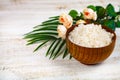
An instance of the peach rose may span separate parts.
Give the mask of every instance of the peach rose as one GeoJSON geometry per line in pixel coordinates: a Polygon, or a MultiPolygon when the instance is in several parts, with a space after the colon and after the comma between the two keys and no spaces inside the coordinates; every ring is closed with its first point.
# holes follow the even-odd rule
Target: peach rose
{"type": "Polygon", "coordinates": [[[64,14],[61,14],[59,18],[59,22],[63,24],[67,29],[71,27],[73,23],[73,20],[71,16],[63,13],[64,14]]]}
{"type": "Polygon", "coordinates": [[[64,39],[66,38],[66,34],[67,30],[65,26],[63,25],[58,25],[57,30],[59,38],[60,36],[63,40],[64,39]]]}
{"type": "Polygon", "coordinates": [[[91,19],[96,20],[97,19],[97,15],[96,12],[89,8],[87,8],[83,10],[84,19],[91,19]]]}

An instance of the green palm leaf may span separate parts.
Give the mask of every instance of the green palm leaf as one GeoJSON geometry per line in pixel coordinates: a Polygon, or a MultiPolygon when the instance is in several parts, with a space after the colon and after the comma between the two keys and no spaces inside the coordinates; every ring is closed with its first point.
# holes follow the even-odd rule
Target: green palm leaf
{"type": "Polygon", "coordinates": [[[56,46],[57,48],[60,42],[61,42],[61,38],[59,38],[55,43],[51,51],[50,58],[49,56],[50,60],[53,56],[56,49],[56,46]]]}
{"type": "Polygon", "coordinates": [[[53,46],[57,40],[58,39],[54,40],[48,49],[46,53],[46,56],[48,56],[51,52],[53,46]]]}
{"type": "Polygon", "coordinates": [[[54,55],[53,59],[57,58],[60,54],[61,56],[61,53],[66,49],[63,49],[65,45],[65,40],[61,40],[61,41],[58,46],[57,45],[56,52],[55,51],[54,55]]]}
{"type": "Polygon", "coordinates": [[[32,38],[28,40],[28,44],[26,45],[29,45],[41,42],[48,40],[53,40],[57,38],[53,36],[45,36],[44,34],[44,36],[32,38]]]}
{"type": "Polygon", "coordinates": [[[64,51],[63,58],[63,59],[68,55],[68,51],[67,47],[64,51]]]}
{"type": "Polygon", "coordinates": [[[38,50],[47,43],[50,42],[50,45],[46,53],[46,56],[50,55],[49,56],[50,60],[51,58],[54,59],[58,57],[63,54],[63,58],[65,58],[68,54],[68,49],[67,51],[65,40],[64,40],[60,38],[58,38],[57,27],[60,23],[59,22],[59,16],[53,16],[55,17],[51,17],[47,20],[43,22],[41,23],[43,24],[34,27],[33,31],[30,32],[26,34],[25,35],[24,39],[27,39],[28,44],[26,45],[37,44],[35,43],[40,44],[40,45],[35,48],[34,52],[38,50]]]}
{"type": "Polygon", "coordinates": [[[41,46],[45,44],[50,40],[48,40],[44,42],[37,47],[34,51],[35,52],[36,51],[41,47],[43,47],[41,46]]]}

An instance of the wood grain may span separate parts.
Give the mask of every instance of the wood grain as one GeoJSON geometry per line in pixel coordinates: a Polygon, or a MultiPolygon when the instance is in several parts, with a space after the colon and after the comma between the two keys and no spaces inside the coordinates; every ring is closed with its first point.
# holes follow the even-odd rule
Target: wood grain
{"type": "Polygon", "coordinates": [[[61,14],[63,12],[67,12],[71,9],[75,9],[80,11],[88,5],[90,4],[106,6],[108,3],[112,3],[115,7],[117,11],[118,9],[117,5],[118,6],[120,2],[120,0],[69,0],[0,0],[0,80],[102,80],[111,80],[111,79],[115,80],[119,80],[120,78],[120,49],[120,29],[116,29],[117,38],[117,42],[115,48],[115,49],[112,54],[107,60],[102,63],[98,65],[88,66],[89,65],[84,65],[75,60],[74,59],[70,60],[66,58],[64,60],[60,58],[56,60],[49,60],[46,56],[45,58],[45,53],[46,49],[48,46],[44,47],[37,52],[33,53],[33,51],[36,46],[37,45],[25,46],[26,42],[23,38],[22,40],[24,34],[32,30],[32,28],[48,18],[48,17],[61,14]]]}

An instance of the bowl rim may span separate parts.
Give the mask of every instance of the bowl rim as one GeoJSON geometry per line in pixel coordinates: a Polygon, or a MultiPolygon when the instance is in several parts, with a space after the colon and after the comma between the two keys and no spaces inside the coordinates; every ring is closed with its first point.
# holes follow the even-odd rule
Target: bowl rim
{"type": "Polygon", "coordinates": [[[112,41],[109,45],[101,47],[87,47],[76,44],[72,42],[69,38],[69,33],[74,30],[75,27],[78,27],[78,25],[73,25],[67,30],[66,35],[66,40],[70,40],[68,41],[78,47],[81,47],[87,49],[100,49],[108,47],[114,43],[115,43],[116,39],[116,35],[115,31],[114,31],[108,27],[107,26],[103,26],[102,24],[102,28],[106,30],[106,31],[114,34],[113,39],[112,37],[112,41]]]}

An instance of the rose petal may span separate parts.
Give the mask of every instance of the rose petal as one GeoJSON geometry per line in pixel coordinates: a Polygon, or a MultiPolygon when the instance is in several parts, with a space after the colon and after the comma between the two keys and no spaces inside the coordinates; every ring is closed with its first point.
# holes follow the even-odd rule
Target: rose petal
{"type": "Polygon", "coordinates": [[[60,36],[63,40],[64,39],[66,38],[66,34],[67,30],[65,27],[66,26],[60,25],[58,25],[57,30],[59,38],[60,36]]]}

